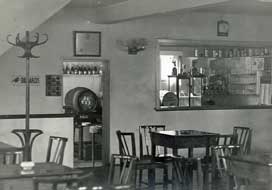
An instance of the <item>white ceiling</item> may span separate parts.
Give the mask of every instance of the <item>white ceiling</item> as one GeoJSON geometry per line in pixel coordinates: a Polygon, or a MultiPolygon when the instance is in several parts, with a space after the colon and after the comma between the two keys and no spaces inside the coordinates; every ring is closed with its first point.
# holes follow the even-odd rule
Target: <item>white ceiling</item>
{"type": "Polygon", "coordinates": [[[87,7],[92,8],[108,6],[114,4],[121,3],[119,2],[129,1],[127,0],[72,0],[68,6],[70,7],[79,8],[89,8],[87,7]]]}
{"type": "Polygon", "coordinates": [[[265,0],[268,2],[263,2],[260,0],[233,0],[229,1],[217,4],[211,5],[207,7],[200,7],[195,9],[195,11],[206,12],[213,12],[225,14],[232,14],[230,13],[236,14],[240,14],[259,15],[272,15],[272,0],[265,0]]]}
{"type": "MultiPolygon", "coordinates": [[[[232,14],[230,13],[239,14],[264,15],[272,15],[272,0],[229,0],[229,1],[222,3],[216,3],[208,6],[203,7],[199,7],[192,9],[192,11],[203,12],[213,12],[227,14],[232,14]],[[261,2],[261,1],[265,1],[266,2],[261,2]]],[[[117,4],[122,2],[131,1],[138,1],[136,0],[72,0],[70,4],[68,5],[69,7],[82,8],[98,8],[105,7],[111,5],[117,4]]],[[[153,2],[156,3],[156,1],[153,2]]],[[[168,2],[171,3],[171,1],[168,2]]]]}

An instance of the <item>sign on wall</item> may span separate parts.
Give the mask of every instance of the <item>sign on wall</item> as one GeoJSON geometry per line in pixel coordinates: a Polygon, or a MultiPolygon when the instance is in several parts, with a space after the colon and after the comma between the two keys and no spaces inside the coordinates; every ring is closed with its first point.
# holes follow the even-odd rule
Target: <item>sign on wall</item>
{"type": "Polygon", "coordinates": [[[62,84],[62,76],[60,75],[46,75],[46,96],[61,96],[62,84]]]}
{"type": "MultiPolygon", "coordinates": [[[[11,81],[14,87],[15,86],[24,86],[26,83],[26,77],[23,75],[12,75],[12,77],[11,81]]],[[[36,75],[33,75],[29,77],[29,82],[31,86],[39,86],[40,84],[40,76],[36,75]]]]}

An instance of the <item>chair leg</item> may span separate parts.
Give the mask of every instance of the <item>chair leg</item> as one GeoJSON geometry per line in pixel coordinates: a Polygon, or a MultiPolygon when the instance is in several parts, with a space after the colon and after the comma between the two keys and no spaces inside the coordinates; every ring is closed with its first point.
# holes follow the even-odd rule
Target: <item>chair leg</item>
{"type": "Polygon", "coordinates": [[[33,183],[33,189],[35,190],[39,190],[39,183],[35,181],[33,183]]]}
{"type": "Polygon", "coordinates": [[[166,166],[163,170],[163,190],[167,190],[168,188],[168,178],[169,180],[168,173],[168,167],[166,166]]]}
{"type": "Polygon", "coordinates": [[[199,158],[197,158],[197,185],[199,190],[202,190],[203,188],[203,178],[206,180],[207,176],[206,175],[206,171],[203,177],[203,174],[201,159],[199,158]]]}
{"type": "Polygon", "coordinates": [[[139,179],[138,184],[139,182],[139,187],[141,187],[142,182],[143,170],[139,170],[139,179]]]}
{"type": "Polygon", "coordinates": [[[57,190],[57,184],[55,182],[52,186],[52,190],[57,190]]]}

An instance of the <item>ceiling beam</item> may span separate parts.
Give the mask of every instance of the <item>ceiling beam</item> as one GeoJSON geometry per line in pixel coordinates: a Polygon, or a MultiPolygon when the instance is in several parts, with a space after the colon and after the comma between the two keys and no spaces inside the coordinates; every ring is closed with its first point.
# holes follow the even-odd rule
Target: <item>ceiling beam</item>
{"type": "Polygon", "coordinates": [[[180,10],[190,9],[208,6],[218,4],[225,2],[232,1],[230,0],[129,0],[120,3],[105,7],[98,8],[96,11],[96,23],[102,24],[119,22],[152,15],[165,13],[172,12],[180,10]]]}

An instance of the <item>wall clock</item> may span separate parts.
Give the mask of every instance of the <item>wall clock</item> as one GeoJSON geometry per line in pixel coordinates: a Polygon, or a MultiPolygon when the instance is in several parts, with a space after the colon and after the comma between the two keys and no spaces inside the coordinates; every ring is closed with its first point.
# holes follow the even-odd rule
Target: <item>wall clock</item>
{"type": "Polygon", "coordinates": [[[227,21],[221,20],[217,22],[217,36],[228,36],[229,30],[229,23],[227,21]]]}

